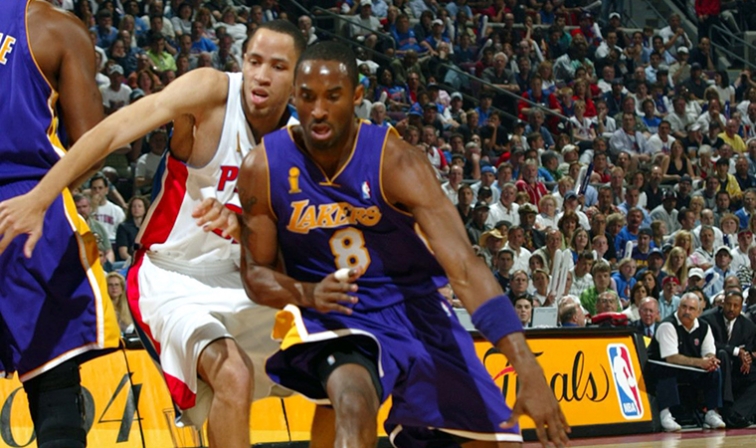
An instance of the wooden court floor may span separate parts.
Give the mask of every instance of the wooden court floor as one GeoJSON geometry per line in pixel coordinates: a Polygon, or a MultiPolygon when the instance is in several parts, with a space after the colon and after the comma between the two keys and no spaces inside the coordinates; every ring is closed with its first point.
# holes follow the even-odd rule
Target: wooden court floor
{"type": "MultiPolygon", "coordinates": [[[[756,426],[744,429],[737,429],[722,431],[698,430],[685,430],[679,433],[660,433],[632,436],[610,437],[582,439],[572,439],[570,443],[571,447],[587,447],[598,448],[621,447],[626,446],[636,448],[712,448],[749,447],[756,448],[756,426]]],[[[530,448],[540,447],[540,444],[526,442],[525,447],[530,448]]]]}

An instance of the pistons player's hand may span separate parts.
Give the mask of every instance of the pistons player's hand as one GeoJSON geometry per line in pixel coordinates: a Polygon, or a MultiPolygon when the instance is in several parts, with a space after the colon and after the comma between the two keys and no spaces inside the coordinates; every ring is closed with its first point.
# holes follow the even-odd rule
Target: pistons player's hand
{"type": "Polygon", "coordinates": [[[359,300],[353,294],[357,293],[358,287],[354,282],[361,276],[361,271],[358,267],[350,269],[342,269],[330,274],[314,286],[307,298],[309,303],[304,304],[322,313],[336,312],[348,315],[352,314],[352,309],[343,304],[355,304],[359,300]]]}
{"type": "Polygon", "coordinates": [[[29,259],[32,255],[33,249],[42,235],[43,225],[46,209],[31,193],[28,193],[17,197],[0,202],[0,254],[2,254],[15,237],[26,233],[28,237],[24,245],[24,255],[29,259]]]}
{"type": "Polygon", "coordinates": [[[211,232],[217,230],[221,232],[221,236],[225,238],[230,236],[237,241],[241,241],[241,233],[238,215],[230,209],[226,207],[215,198],[206,198],[200,204],[196,206],[192,213],[192,217],[198,220],[195,222],[206,232],[211,232]]]}

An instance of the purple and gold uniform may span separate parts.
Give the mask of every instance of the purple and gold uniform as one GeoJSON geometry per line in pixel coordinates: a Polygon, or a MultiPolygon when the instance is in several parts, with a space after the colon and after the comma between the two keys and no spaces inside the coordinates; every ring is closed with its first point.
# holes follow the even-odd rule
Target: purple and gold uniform
{"type": "MultiPolygon", "coordinates": [[[[84,220],[78,215],[70,193],[65,190],[46,211],[43,233],[30,260],[22,254],[26,236],[17,237],[0,257],[0,375],[7,376],[17,371],[23,382],[64,362],[80,355],[85,358],[103,353],[97,350],[118,346],[119,332],[99,258],[96,240],[84,220]]],[[[40,70],[32,54],[27,36],[26,19],[28,0],[3,1],[0,17],[0,201],[27,193],[66,152],[60,138],[61,126],[56,105],[58,94],[52,88],[40,70]]]]}
{"type": "Polygon", "coordinates": [[[363,274],[357,281],[359,299],[351,316],[335,313],[323,314],[311,309],[289,305],[277,316],[274,337],[282,340],[282,348],[267,361],[266,370],[273,380],[316,401],[327,401],[327,394],[312,365],[321,356],[325,345],[343,337],[376,363],[382,388],[381,402],[393,395],[393,404],[385,429],[396,446],[425,446],[433,441],[451,443],[457,437],[481,440],[520,441],[519,428],[503,430],[497,426],[511,415],[498,389],[476,356],[471,338],[437,288],[446,282],[443,270],[431,252],[412,215],[386,202],[381,183],[381,170],[401,167],[383,167],[383,153],[386,140],[395,129],[375,126],[362,122],[359,128],[352,154],[342,169],[330,179],[293,141],[289,128],[268,135],[263,140],[269,166],[271,210],[276,218],[280,245],[287,274],[300,281],[317,282],[339,268],[361,267],[363,274]]]}

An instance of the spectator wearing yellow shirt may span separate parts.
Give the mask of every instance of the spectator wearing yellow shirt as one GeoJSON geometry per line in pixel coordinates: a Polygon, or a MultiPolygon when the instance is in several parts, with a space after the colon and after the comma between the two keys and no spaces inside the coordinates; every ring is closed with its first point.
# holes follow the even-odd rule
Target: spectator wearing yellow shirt
{"type": "Polygon", "coordinates": [[[739,154],[744,154],[746,151],[746,146],[744,141],[741,136],[737,134],[739,123],[734,119],[728,119],[726,122],[725,131],[717,135],[724,141],[724,142],[731,146],[734,151],[739,154]]]}
{"type": "Polygon", "coordinates": [[[742,197],[742,192],[736,178],[728,172],[730,164],[729,160],[725,157],[721,157],[716,161],[715,174],[720,183],[719,191],[726,191],[734,202],[739,202],[742,197]]]}
{"type": "Polygon", "coordinates": [[[158,71],[162,72],[170,70],[175,71],[177,70],[176,62],[173,56],[165,50],[165,37],[160,33],[154,33],[150,35],[150,47],[146,53],[158,71]]]}

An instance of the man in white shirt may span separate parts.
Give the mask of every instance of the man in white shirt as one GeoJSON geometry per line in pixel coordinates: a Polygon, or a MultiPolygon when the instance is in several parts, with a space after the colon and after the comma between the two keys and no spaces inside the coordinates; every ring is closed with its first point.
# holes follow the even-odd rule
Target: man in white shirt
{"type": "Polygon", "coordinates": [[[669,64],[669,74],[671,83],[676,86],[682,83],[690,77],[691,66],[688,62],[689,54],[689,47],[682,46],[677,49],[677,60],[669,64]]]}
{"type": "Polygon", "coordinates": [[[635,131],[636,121],[636,116],[632,113],[622,113],[622,127],[613,133],[609,143],[611,152],[615,156],[622,152],[627,152],[631,157],[633,164],[631,168],[633,170],[636,168],[639,162],[646,162],[650,161],[651,157],[647,150],[646,139],[641,132],[635,131]]]}
{"type": "Polygon", "coordinates": [[[450,170],[447,183],[446,181],[441,185],[442,189],[446,195],[451,201],[455,206],[458,202],[458,190],[462,183],[463,177],[463,168],[458,165],[453,165],[450,170]]]}
{"type": "Polygon", "coordinates": [[[514,202],[517,193],[517,189],[513,183],[507,183],[502,187],[502,191],[498,202],[497,202],[490,207],[489,216],[486,224],[492,227],[499,221],[508,221],[514,226],[520,225],[519,209],[519,205],[514,202]]]}
{"type": "Polygon", "coordinates": [[[657,133],[650,137],[647,142],[647,150],[652,155],[660,154],[669,155],[672,143],[677,139],[670,135],[671,131],[671,123],[664,119],[659,125],[657,133]]]}
{"type": "Polygon", "coordinates": [[[725,129],[726,118],[720,113],[721,109],[721,105],[718,99],[713,99],[709,101],[708,110],[700,115],[696,121],[701,127],[701,132],[705,134],[709,133],[709,126],[712,121],[719,121],[721,131],[725,129]]]}
{"type": "Polygon", "coordinates": [[[747,108],[747,113],[742,116],[742,124],[744,125],[745,135],[745,140],[747,141],[751,138],[756,137],[756,103],[750,103],[747,108]]]}
{"type": "Polygon", "coordinates": [[[519,226],[511,226],[508,232],[508,240],[503,249],[509,249],[514,253],[513,260],[514,258],[514,263],[510,272],[515,272],[518,270],[523,270],[527,272],[529,268],[529,260],[531,255],[530,251],[522,246],[525,239],[524,230],[519,226]]]}
{"type": "Polygon", "coordinates": [[[621,61],[622,60],[626,59],[623,49],[618,46],[617,45],[618,40],[616,31],[609,31],[605,37],[604,41],[600,44],[595,53],[596,59],[602,59],[606,58],[609,54],[611,50],[615,49],[619,52],[621,61]]]}
{"type": "Polygon", "coordinates": [[[594,285],[592,276],[590,272],[594,260],[593,253],[585,251],[585,252],[578,254],[577,262],[571,271],[572,275],[572,283],[570,287],[569,294],[578,297],[586,290],[594,285]]]}
{"type": "Polygon", "coordinates": [[[694,46],[681,25],[681,17],[675,13],[669,16],[668,21],[669,25],[661,29],[658,34],[662,37],[664,46],[671,54],[676,56],[679,48],[684,47],[689,48],[694,46]]]}
{"type": "Polygon", "coordinates": [[[668,232],[673,233],[681,228],[681,226],[677,218],[678,212],[675,208],[677,201],[676,193],[671,190],[667,190],[664,194],[662,204],[653,209],[650,214],[651,220],[660,220],[665,222],[668,232]]]}
{"type": "Polygon", "coordinates": [[[714,232],[714,247],[718,247],[724,244],[724,236],[722,232],[719,228],[715,226],[715,219],[714,212],[710,209],[704,209],[701,213],[701,219],[700,217],[701,224],[693,230],[694,235],[700,239],[700,232],[704,226],[708,226],[712,228],[714,232]]]}
{"type": "Polygon", "coordinates": [[[90,182],[90,186],[92,198],[92,205],[95,210],[92,215],[97,221],[101,223],[107,232],[111,242],[115,242],[117,228],[125,219],[125,214],[122,208],[111,202],[107,198],[109,183],[106,177],[103,174],[99,173],[93,176],[90,182]]]}
{"type": "Polygon", "coordinates": [[[750,261],[748,255],[748,248],[753,244],[753,233],[748,228],[739,230],[737,237],[738,241],[738,246],[730,250],[732,258],[730,266],[730,270],[737,273],[742,266],[750,266],[750,261]]]}
{"type": "Polygon", "coordinates": [[[351,27],[351,33],[352,37],[361,42],[366,46],[370,48],[374,48],[377,41],[377,35],[372,33],[381,30],[381,25],[379,19],[372,14],[372,0],[361,0],[360,5],[359,12],[354,18],[350,19],[353,24],[351,27]]]}
{"type": "Polygon", "coordinates": [[[684,97],[678,96],[673,99],[673,109],[664,119],[669,123],[672,135],[676,138],[686,138],[688,126],[694,122],[692,121],[686,112],[686,106],[687,102],[684,97]]]}
{"type": "Polygon", "coordinates": [[[135,188],[142,194],[150,194],[153,180],[163,154],[166,148],[167,140],[166,130],[160,128],[150,133],[148,139],[148,143],[151,151],[142,155],[137,161],[135,171],[135,188]]]}
{"type": "Polygon", "coordinates": [[[130,96],[132,89],[123,83],[124,79],[124,73],[123,69],[120,65],[116,64],[109,68],[108,73],[110,80],[109,86],[100,88],[104,110],[108,116],[121,108],[130,104],[130,96]]]}

